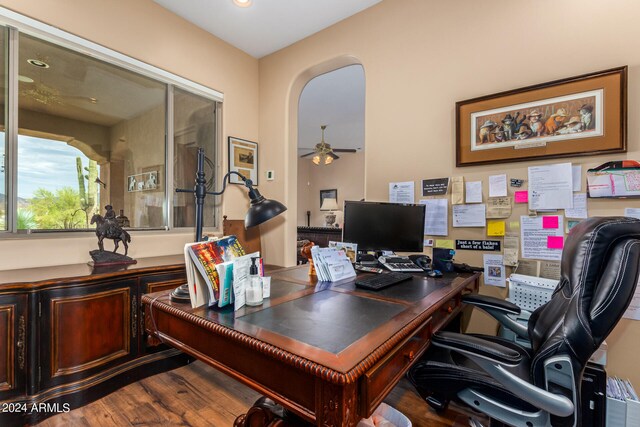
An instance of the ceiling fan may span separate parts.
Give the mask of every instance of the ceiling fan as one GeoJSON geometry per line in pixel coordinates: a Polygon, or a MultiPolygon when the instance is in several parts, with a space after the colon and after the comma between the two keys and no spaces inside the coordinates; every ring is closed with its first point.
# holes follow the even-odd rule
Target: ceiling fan
{"type": "Polygon", "coordinates": [[[347,152],[354,153],[358,150],[354,149],[346,149],[332,148],[330,144],[326,143],[324,139],[324,132],[327,126],[328,125],[321,125],[322,135],[321,142],[315,145],[313,152],[299,156],[302,158],[314,155],[313,156],[312,160],[314,164],[318,165],[323,164],[327,165],[333,162],[333,160],[340,158],[334,153],[339,152],[347,152]]]}

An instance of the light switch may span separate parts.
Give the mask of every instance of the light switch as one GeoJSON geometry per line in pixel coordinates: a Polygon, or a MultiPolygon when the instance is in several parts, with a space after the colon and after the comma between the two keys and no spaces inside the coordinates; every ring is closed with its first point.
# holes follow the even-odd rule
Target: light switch
{"type": "Polygon", "coordinates": [[[266,178],[269,182],[270,181],[274,180],[274,176],[275,174],[273,170],[269,170],[267,171],[266,172],[266,178]]]}

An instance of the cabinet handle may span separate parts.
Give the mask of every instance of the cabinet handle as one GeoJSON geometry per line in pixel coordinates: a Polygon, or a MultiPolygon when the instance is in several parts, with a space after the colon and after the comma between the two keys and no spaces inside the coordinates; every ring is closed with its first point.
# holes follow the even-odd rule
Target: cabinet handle
{"type": "Polygon", "coordinates": [[[137,299],[135,295],[134,295],[132,299],[131,307],[132,311],[132,321],[131,326],[132,334],[133,338],[136,338],[137,334],[138,312],[137,303],[137,299]]]}
{"type": "Polygon", "coordinates": [[[26,337],[26,327],[24,314],[19,317],[18,330],[18,339],[16,345],[18,356],[18,363],[20,370],[24,370],[25,364],[25,351],[26,347],[25,343],[26,337]]]}

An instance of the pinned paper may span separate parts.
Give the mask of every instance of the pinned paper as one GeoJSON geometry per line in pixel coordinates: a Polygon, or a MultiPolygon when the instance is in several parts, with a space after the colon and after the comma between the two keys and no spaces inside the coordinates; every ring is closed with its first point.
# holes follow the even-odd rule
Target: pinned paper
{"type": "Polygon", "coordinates": [[[547,247],[550,249],[562,249],[564,245],[564,237],[562,236],[547,236],[547,247]]]}
{"type": "Polygon", "coordinates": [[[547,229],[551,228],[553,229],[557,229],[558,227],[558,216],[543,216],[542,219],[542,224],[543,228],[547,229]]]}
{"type": "Polygon", "coordinates": [[[464,190],[465,186],[463,177],[451,177],[451,205],[461,204],[465,203],[464,202],[464,190]]]}
{"type": "Polygon", "coordinates": [[[442,239],[436,239],[435,243],[435,247],[440,248],[451,249],[455,249],[455,247],[454,240],[442,239]]]}
{"type": "Polygon", "coordinates": [[[524,190],[525,191],[516,191],[514,195],[515,199],[515,203],[528,203],[528,191],[524,190]]]}
{"type": "Polygon", "coordinates": [[[505,221],[500,221],[490,220],[488,221],[487,222],[487,236],[504,236],[505,234],[505,221]]]}
{"type": "Polygon", "coordinates": [[[513,231],[521,229],[520,228],[520,222],[518,221],[513,221],[509,222],[509,229],[513,231]]]}

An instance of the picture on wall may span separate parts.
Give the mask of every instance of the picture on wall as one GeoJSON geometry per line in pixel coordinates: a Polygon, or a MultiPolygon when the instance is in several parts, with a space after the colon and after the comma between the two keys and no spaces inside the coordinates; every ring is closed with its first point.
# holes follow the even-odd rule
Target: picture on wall
{"type": "MultiPolygon", "coordinates": [[[[254,142],[249,141],[233,137],[228,137],[229,151],[229,171],[234,171],[239,173],[252,181],[254,186],[258,186],[258,144],[254,142]]],[[[234,184],[243,184],[243,181],[237,175],[233,174],[230,177],[230,182],[234,184]]]]}
{"type": "Polygon", "coordinates": [[[333,199],[337,202],[337,189],[328,189],[326,190],[320,190],[320,204],[321,210],[331,210],[329,209],[322,209],[325,199],[333,199]]]}
{"type": "Polygon", "coordinates": [[[626,114],[627,66],[546,83],[464,101],[456,103],[456,165],[461,166],[527,160],[531,159],[601,154],[626,151],[626,114]]]}

